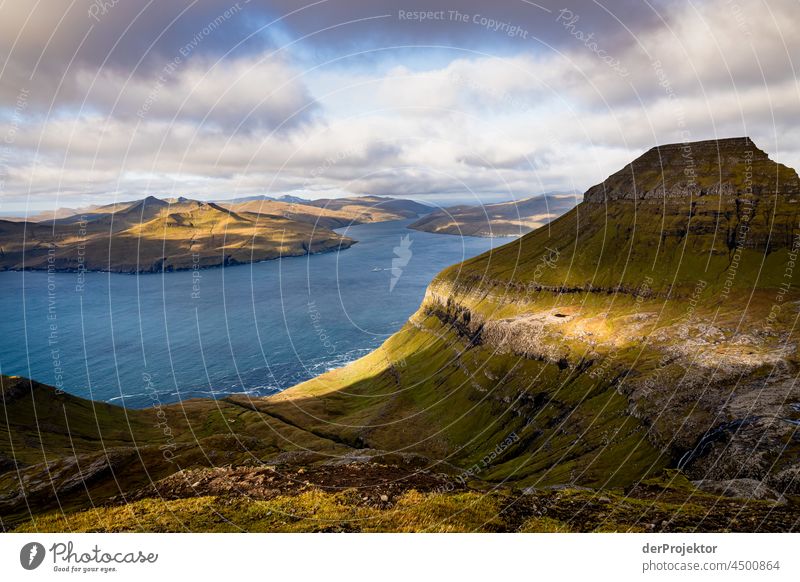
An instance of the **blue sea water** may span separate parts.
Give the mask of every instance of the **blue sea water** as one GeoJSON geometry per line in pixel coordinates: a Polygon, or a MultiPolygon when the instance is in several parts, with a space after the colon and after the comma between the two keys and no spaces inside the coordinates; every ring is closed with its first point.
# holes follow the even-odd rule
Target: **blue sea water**
{"type": "Polygon", "coordinates": [[[232,393],[271,394],[354,360],[374,349],[399,328],[418,307],[429,282],[441,269],[509,241],[432,234],[405,229],[410,220],[354,226],[339,230],[360,242],[349,249],[339,252],[199,271],[136,275],[88,273],[80,290],[76,273],[0,272],[0,374],[28,376],[76,395],[133,407],[142,407],[196,397],[217,397],[232,393]]]}

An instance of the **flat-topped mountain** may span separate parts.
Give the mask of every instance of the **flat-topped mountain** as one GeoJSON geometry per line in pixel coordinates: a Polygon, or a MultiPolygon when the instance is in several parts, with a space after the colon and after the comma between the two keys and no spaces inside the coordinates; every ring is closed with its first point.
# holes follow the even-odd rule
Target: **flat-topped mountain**
{"type": "Polygon", "coordinates": [[[543,195],[522,200],[482,205],[464,205],[437,209],[408,226],[412,229],[440,234],[487,237],[520,236],[544,225],[573,207],[577,201],[573,195],[543,195]]]}
{"type": "Polygon", "coordinates": [[[589,189],[584,196],[585,202],[596,203],[613,200],[656,200],[713,195],[731,196],[780,194],[786,196],[800,196],[800,181],[795,170],[773,161],[747,137],[733,138],[656,146],[601,183],[589,189]]]}
{"type": "MultiPolygon", "coordinates": [[[[715,152],[714,156],[697,158],[699,184],[733,183],[742,161],[730,153],[743,146],[754,149],[752,166],[772,164],[778,175],[752,170],[752,194],[733,196],[709,189],[700,197],[668,197],[669,204],[645,204],[621,194],[597,205],[590,188],[585,201],[550,224],[504,246],[444,270],[432,283],[421,307],[405,327],[371,355],[265,400],[259,409],[347,442],[380,449],[411,451],[467,468],[479,461],[512,433],[520,438],[483,469],[480,478],[496,484],[510,479],[527,486],[577,484],[595,487],[628,486],[666,469],[676,469],[711,488],[717,482],[751,478],[779,492],[800,493],[800,445],[795,438],[800,391],[793,379],[800,362],[793,325],[800,303],[794,257],[800,247],[800,203],[793,198],[795,171],[770,163],[749,143],[725,140],[718,149],[707,142],[692,145],[693,152],[715,152]]],[[[652,150],[628,169],[647,167],[647,192],[683,173],[682,169],[666,166],[662,177],[652,173],[652,150]]],[[[605,182],[620,191],[624,169],[605,182]]]]}

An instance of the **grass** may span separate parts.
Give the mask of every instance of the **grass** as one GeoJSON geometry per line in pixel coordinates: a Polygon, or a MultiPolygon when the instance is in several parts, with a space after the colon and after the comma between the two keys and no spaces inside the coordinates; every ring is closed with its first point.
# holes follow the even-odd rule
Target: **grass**
{"type": "Polygon", "coordinates": [[[219,532],[259,531],[282,532],[366,531],[420,532],[493,531],[502,526],[497,516],[499,509],[498,498],[472,493],[453,495],[430,494],[425,495],[412,491],[403,495],[392,509],[378,509],[359,505],[358,492],[350,491],[334,494],[312,491],[300,495],[281,497],[267,501],[205,497],[165,501],[148,499],[119,506],[98,508],[66,516],[54,514],[46,515],[20,527],[16,531],[120,532],[125,531],[172,532],[190,531],[219,532]]]}
{"type": "Polygon", "coordinates": [[[67,514],[52,513],[40,516],[16,527],[17,532],[304,532],[416,532],[439,533],[468,532],[516,532],[527,533],[695,531],[787,531],[795,527],[799,514],[796,506],[780,506],[768,502],[732,500],[670,486],[657,489],[663,497],[640,497],[619,491],[597,492],[577,489],[541,490],[522,495],[508,491],[445,493],[422,493],[412,490],[403,494],[387,507],[376,507],[363,503],[360,491],[352,490],[332,493],[316,490],[264,500],[235,497],[205,496],[171,500],[145,499],[122,505],[110,505],[67,514]]]}

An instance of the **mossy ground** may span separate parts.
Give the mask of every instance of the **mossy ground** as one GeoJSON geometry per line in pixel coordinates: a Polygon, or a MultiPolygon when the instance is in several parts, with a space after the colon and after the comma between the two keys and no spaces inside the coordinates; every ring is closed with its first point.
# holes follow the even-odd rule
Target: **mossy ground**
{"type": "Polygon", "coordinates": [[[122,505],[100,507],[67,515],[49,514],[19,526],[17,532],[403,532],[544,532],[684,532],[707,531],[788,531],[796,529],[800,515],[797,506],[780,506],[766,502],[723,499],[703,494],[676,498],[674,490],[667,499],[638,498],[619,492],[564,489],[557,491],[539,491],[529,494],[501,492],[420,493],[412,490],[401,495],[385,508],[365,505],[358,490],[329,493],[317,490],[263,501],[240,497],[207,496],[173,500],[146,499],[122,505]]]}

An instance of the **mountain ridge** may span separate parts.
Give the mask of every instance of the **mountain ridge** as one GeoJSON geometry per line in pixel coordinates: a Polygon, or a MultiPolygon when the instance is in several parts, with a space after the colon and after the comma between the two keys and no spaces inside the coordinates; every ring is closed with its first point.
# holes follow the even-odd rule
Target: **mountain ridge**
{"type": "Polygon", "coordinates": [[[161,272],[243,264],[289,256],[298,256],[347,248],[356,242],[321,226],[317,227],[281,216],[261,216],[247,212],[237,212],[212,203],[178,198],[174,203],[149,196],[141,200],[95,208],[92,213],[39,223],[0,221],[0,270],[107,271],[130,273],[161,272]]]}

